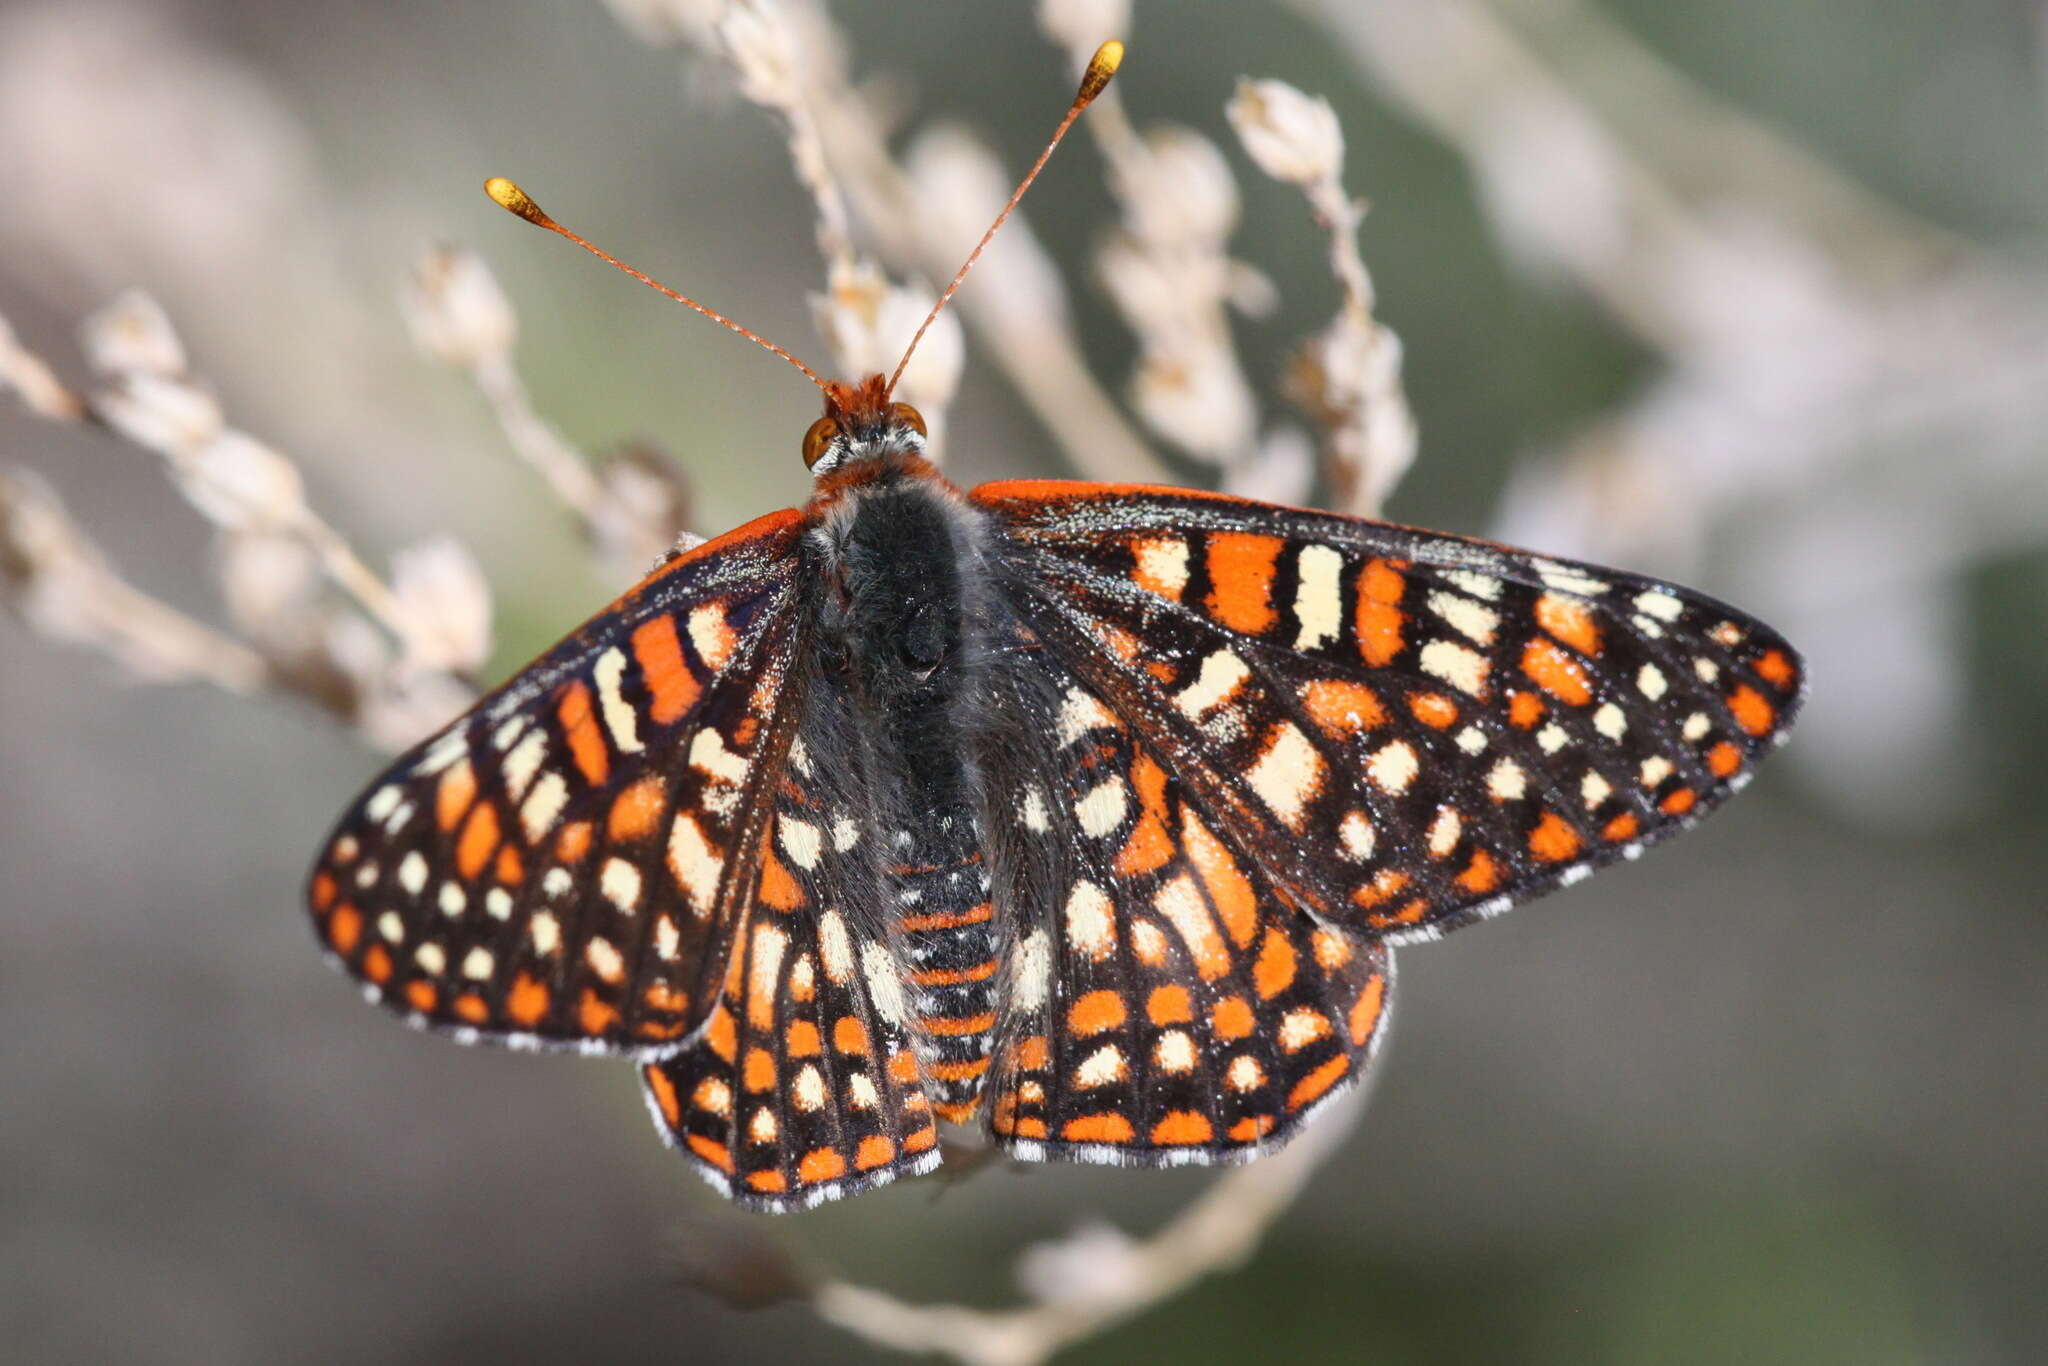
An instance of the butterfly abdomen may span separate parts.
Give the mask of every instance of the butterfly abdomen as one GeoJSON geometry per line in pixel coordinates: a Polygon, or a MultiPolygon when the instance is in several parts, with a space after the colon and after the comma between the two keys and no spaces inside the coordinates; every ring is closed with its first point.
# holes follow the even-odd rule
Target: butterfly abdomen
{"type": "Polygon", "coordinates": [[[897,898],[890,933],[903,974],[913,1029],[922,1040],[927,1082],[940,1117],[962,1123],[976,1112],[996,1026],[1001,942],[977,827],[968,809],[938,815],[900,850],[905,858],[891,869],[897,898]]]}

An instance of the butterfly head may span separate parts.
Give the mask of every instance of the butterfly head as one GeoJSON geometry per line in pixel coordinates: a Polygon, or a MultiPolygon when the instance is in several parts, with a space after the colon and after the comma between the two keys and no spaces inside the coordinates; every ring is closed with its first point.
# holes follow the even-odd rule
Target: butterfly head
{"type": "Polygon", "coordinates": [[[804,461],[815,477],[844,472],[891,455],[923,455],[928,431],[922,415],[910,404],[890,400],[886,378],[877,373],[858,385],[832,383],[825,385],[825,413],[806,430],[801,447],[804,461]]]}

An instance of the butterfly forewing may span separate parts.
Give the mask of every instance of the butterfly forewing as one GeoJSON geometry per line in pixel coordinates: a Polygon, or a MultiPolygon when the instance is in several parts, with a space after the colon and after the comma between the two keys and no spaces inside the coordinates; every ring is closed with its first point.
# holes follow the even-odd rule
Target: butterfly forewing
{"type": "Polygon", "coordinates": [[[1393,943],[1432,936],[1556,885],[1692,821],[1738,785],[1789,724],[1804,682],[1797,656],[1770,628],[1702,595],[1651,580],[1446,536],[1199,493],[1140,487],[1026,482],[985,485],[972,496],[1000,517],[1011,552],[1006,570],[1021,614],[1192,791],[1225,834],[1257,857],[1282,891],[1324,919],[1393,943]]]}
{"type": "Polygon", "coordinates": [[[1042,647],[1019,652],[996,672],[994,705],[1012,718],[1003,747],[983,760],[997,786],[1015,800],[992,834],[1001,859],[998,904],[1015,922],[1006,1017],[987,1098],[994,1139],[1016,1156],[1151,1165],[1240,1161],[1283,1142],[1320,1104],[1362,1076],[1387,1018],[1389,958],[1377,942],[1320,924],[1284,896],[1224,822],[1144,744],[1135,727],[1050,651],[1042,647]]]}
{"type": "Polygon", "coordinates": [[[315,867],[308,895],[318,934],[337,960],[377,1000],[419,1022],[529,1044],[648,1054],[667,1049],[706,1018],[723,976],[741,889],[753,881],[747,858],[765,821],[789,722],[778,720],[798,642],[797,513],[766,517],[672,560],[473,710],[405,756],[348,811],[315,867]]]}

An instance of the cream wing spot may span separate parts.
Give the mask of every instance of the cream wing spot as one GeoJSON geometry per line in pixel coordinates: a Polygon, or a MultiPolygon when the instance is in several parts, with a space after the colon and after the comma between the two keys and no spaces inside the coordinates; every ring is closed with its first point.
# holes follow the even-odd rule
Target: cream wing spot
{"type": "Polygon", "coordinates": [[[520,821],[530,843],[536,843],[551,830],[567,803],[569,794],[567,784],[560,773],[549,771],[534,785],[520,807],[520,821]]]}
{"type": "Polygon", "coordinates": [[[1250,674],[1249,667],[1241,657],[1227,649],[1218,649],[1204,658],[1194,681],[1174,696],[1175,705],[1189,718],[1198,720],[1209,711],[1229,699],[1250,674]]]}
{"type": "Polygon", "coordinates": [[[1484,657],[1466,645],[1446,639],[1436,639],[1424,645],[1417,659],[1424,671],[1471,696],[1480,696],[1484,691],[1490,666],[1484,657]]]}
{"type": "Polygon", "coordinates": [[[818,865],[823,850],[823,837],[819,828],[807,822],[784,815],[777,815],[779,841],[784,851],[797,866],[807,871],[814,870],[818,865]]]}
{"type": "Polygon", "coordinates": [[[1500,759],[1488,774],[1488,790],[1493,799],[1500,802],[1519,801],[1527,794],[1527,775],[1520,765],[1509,759],[1500,759]]]}
{"type": "Polygon", "coordinates": [[[593,680],[596,684],[600,705],[600,712],[617,749],[622,753],[634,753],[644,750],[637,732],[637,719],[633,708],[623,696],[622,685],[628,661],[624,651],[614,645],[600,656],[593,669],[593,680]]]}
{"type": "Polygon", "coordinates": [[[409,852],[400,863],[397,874],[399,883],[409,895],[416,897],[423,891],[429,876],[429,870],[425,858],[415,849],[409,852]]]}
{"type": "Polygon", "coordinates": [[[1619,742],[1627,731],[1627,717],[1619,706],[1610,702],[1602,705],[1593,715],[1593,723],[1596,731],[1606,739],[1619,742]]]}
{"type": "Polygon", "coordinates": [[[1163,1071],[1170,1073],[1184,1073],[1192,1070],[1197,1063],[1198,1057],[1194,1042],[1190,1035],[1182,1030],[1174,1029],[1162,1034],[1155,1045],[1154,1056],[1155,1064],[1163,1071]]]}
{"type": "Polygon", "coordinates": [[[1428,596],[1427,603],[1431,611],[1449,626],[1474,643],[1483,646],[1492,644],[1499,624],[1499,615],[1495,610],[1460,594],[1434,590],[1428,596]]]}
{"type": "Polygon", "coordinates": [[[521,801],[526,795],[543,765],[548,745],[546,731],[535,727],[524,736],[505,758],[502,772],[508,795],[515,801],[521,801]]]}
{"type": "Polygon", "coordinates": [[[1373,753],[1367,761],[1368,775],[1377,787],[1395,795],[1407,790],[1420,771],[1419,759],[1414,749],[1408,742],[1396,740],[1373,753]]]}
{"type": "Polygon", "coordinates": [[[637,907],[642,889],[642,879],[638,868],[626,860],[614,857],[606,861],[600,877],[600,889],[605,897],[622,911],[632,913],[637,907]]]}
{"type": "Polygon", "coordinates": [[[1069,689],[1062,705],[1058,722],[1058,743],[1062,748],[1070,745],[1090,731],[1096,729],[1118,728],[1120,724],[1114,716],[1106,710],[1093,694],[1079,687],[1069,689]]]}
{"type": "Polygon", "coordinates": [[[1337,638],[1342,617],[1340,582],[1343,560],[1339,552],[1325,545],[1309,545],[1302,549],[1298,558],[1298,582],[1294,607],[1298,630],[1294,648],[1304,650],[1319,648],[1337,638]]]}
{"type": "Polygon", "coordinates": [[[910,1013],[902,981],[893,955],[882,944],[870,943],[862,947],[861,962],[871,999],[883,1017],[900,1029],[910,1029],[910,1013]]]}
{"type": "Polygon", "coordinates": [[[798,1108],[807,1112],[816,1112],[826,1104],[827,1094],[821,1074],[815,1065],[807,1064],[800,1070],[792,1090],[792,1096],[798,1108]]]}
{"type": "Polygon", "coordinates": [[[693,816],[686,812],[678,815],[673,823],[667,852],[670,869],[694,911],[700,916],[708,915],[712,909],[723,868],[722,858],[710,846],[693,816]]]}
{"type": "Polygon", "coordinates": [[[1046,931],[1038,930],[1027,936],[1018,946],[1013,990],[1017,1004],[1026,1009],[1042,1006],[1049,998],[1051,981],[1051,954],[1046,931]]]}
{"type": "Polygon", "coordinates": [[[1668,682],[1662,671],[1654,664],[1645,664],[1641,667],[1637,679],[1637,688],[1645,697],[1654,702],[1662,698],[1668,690],[1668,682]]]}
{"type": "Polygon", "coordinates": [[[536,953],[544,957],[553,955],[561,945],[561,924],[552,912],[541,910],[532,915],[529,924],[529,935],[536,953]]]}
{"type": "Polygon", "coordinates": [[[1067,943],[1077,952],[1099,962],[1113,954],[1116,947],[1113,906],[1106,894],[1093,882],[1084,879],[1077,882],[1064,907],[1067,943]]]}
{"type": "Polygon", "coordinates": [[[1289,827],[1299,831],[1306,807],[1323,786],[1327,765],[1303,732],[1290,721],[1275,727],[1262,754],[1247,775],[1247,782],[1264,804],[1289,827]]]}
{"type": "Polygon", "coordinates": [[[1121,1048],[1109,1043],[1083,1059],[1075,1071],[1075,1083],[1082,1088],[1094,1088],[1112,1084],[1122,1079],[1128,1069],[1121,1048]]]}
{"type": "Polygon", "coordinates": [[[1129,807],[1128,789],[1121,777],[1112,776],[1079,798],[1074,805],[1074,816],[1085,834],[1099,838],[1108,835],[1120,825],[1129,807]]]}
{"type": "Polygon", "coordinates": [[[607,939],[601,936],[593,936],[586,945],[585,960],[595,974],[607,984],[615,984],[624,977],[624,960],[619,950],[607,939]]]}
{"type": "Polygon", "coordinates": [[[491,978],[495,969],[495,958],[489,949],[479,946],[473,948],[465,955],[462,966],[462,972],[465,977],[474,981],[485,981],[491,978]]]}
{"type": "Polygon", "coordinates": [[[1133,544],[1137,580],[1141,586],[1162,596],[1177,600],[1185,588],[1189,575],[1189,550],[1186,542],[1178,538],[1157,537],[1140,540],[1133,544]]]}

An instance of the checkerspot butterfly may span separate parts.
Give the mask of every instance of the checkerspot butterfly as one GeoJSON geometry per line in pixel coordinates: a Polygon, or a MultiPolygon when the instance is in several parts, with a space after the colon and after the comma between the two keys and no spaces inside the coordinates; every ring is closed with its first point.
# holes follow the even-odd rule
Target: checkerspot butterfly
{"type": "MultiPolygon", "coordinates": [[[[1804,687],[1798,656],[1767,626],[1706,596],[1659,581],[1432,532],[1173,488],[1027,481],[958,490],[924,459],[924,421],[880,377],[831,385],[803,449],[817,482],[812,499],[680,553],[382,776],[346,814],[313,869],[308,899],[320,939],[371,999],[455,1037],[633,1058],[657,1126],[716,1187],[759,1210],[801,1208],[938,1164],[937,1121],[978,1122],[1014,1158],[1149,1165],[1240,1162],[1277,1147],[1364,1070],[1386,1026],[1394,948],[1503,911],[1699,821],[1785,733],[1804,687]]],[[[497,181],[500,201],[549,226],[531,200],[497,181]]]]}

